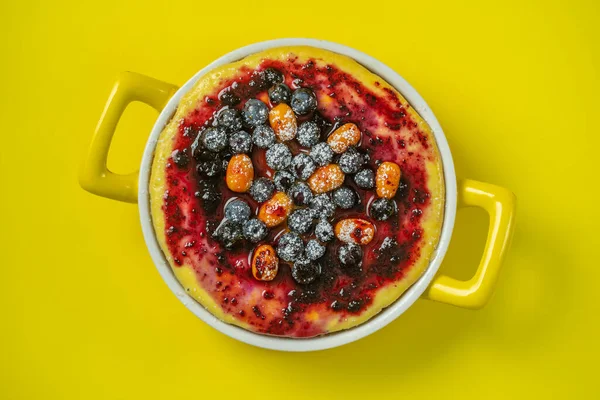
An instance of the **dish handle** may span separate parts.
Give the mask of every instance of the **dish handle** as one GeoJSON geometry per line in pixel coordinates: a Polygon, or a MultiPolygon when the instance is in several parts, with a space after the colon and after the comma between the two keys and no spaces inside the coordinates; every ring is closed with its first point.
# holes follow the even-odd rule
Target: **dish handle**
{"type": "Polygon", "coordinates": [[[487,239],[479,266],[473,277],[465,282],[443,275],[435,277],[423,296],[431,300],[471,309],[478,309],[484,306],[491,297],[494,291],[499,271],[509,245],[514,229],[514,224],[516,201],[514,194],[507,189],[490,184],[471,180],[464,180],[459,183],[458,196],[458,207],[481,207],[488,213],[490,222],[487,239]]]}
{"type": "Polygon", "coordinates": [[[107,167],[107,160],[111,142],[121,116],[130,102],[140,101],[151,106],[160,112],[178,88],[174,85],[132,72],[124,72],[119,75],[99,120],[88,151],[79,174],[79,183],[82,188],[96,195],[131,203],[137,203],[138,171],[128,174],[117,174],[110,171],[107,167]]]}

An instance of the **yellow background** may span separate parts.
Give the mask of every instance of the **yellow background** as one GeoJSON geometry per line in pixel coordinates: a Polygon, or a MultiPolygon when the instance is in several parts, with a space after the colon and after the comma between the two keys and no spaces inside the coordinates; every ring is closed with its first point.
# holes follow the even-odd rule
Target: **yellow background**
{"type": "MultiPolygon", "coordinates": [[[[0,5],[0,66],[1,100],[0,188],[1,260],[0,395],[1,399],[306,398],[598,398],[597,374],[600,286],[598,189],[600,13],[598,1],[406,2],[270,2],[267,8],[250,1],[125,2],[106,0],[94,5],[79,1],[70,3],[4,2],[0,5]],[[120,70],[132,70],[180,85],[210,61],[242,45],[271,38],[306,36],[327,39],[363,50],[397,70],[423,95],[438,117],[449,139],[459,175],[510,187],[518,197],[517,229],[494,297],[483,311],[469,311],[421,300],[395,322],[369,337],[338,349],[308,354],[289,354],[257,349],[230,339],[198,320],[172,295],[155,270],[142,240],[136,206],[91,196],[77,186],[77,170],[112,84],[120,70]]],[[[485,239],[486,219],[481,210],[463,210],[458,213],[456,232],[442,271],[463,279],[474,271],[485,239]]],[[[108,165],[120,173],[136,169],[156,112],[136,103],[128,109],[115,137],[108,165]]]]}

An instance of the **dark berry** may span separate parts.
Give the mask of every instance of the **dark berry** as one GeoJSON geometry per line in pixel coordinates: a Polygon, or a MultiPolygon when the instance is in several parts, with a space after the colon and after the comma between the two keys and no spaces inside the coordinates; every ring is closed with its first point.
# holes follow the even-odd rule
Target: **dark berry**
{"type": "Polygon", "coordinates": [[[196,197],[202,200],[202,205],[205,210],[209,212],[216,210],[221,200],[222,196],[220,192],[217,188],[215,183],[211,181],[205,180],[201,180],[198,185],[198,190],[195,194],[196,197]]]}
{"type": "Polygon", "coordinates": [[[251,197],[256,201],[260,203],[264,202],[271,198],[275,190],[275,186],[273,182],[266,178],[262,177],[253,181],[252,185],[249,191],[251,197]]]}
{"type": "Polygon", "coordinates": [[[262,74],[264,81],[270,85],[273,85],[284,82],[284,77],[282,73],[279,71],[273,68],[268,68],[263,71],[262,70],[262,74]]]}
{"type": "Polygon", "coordinates": [[[239,199],[235,199],[227,203],[225,207],[225,216],[227,219],[239,224],[240,224],[246,221],[250,218],[252,212],[250,206],[244,201],[239,199]]]}
{"type": "Polygon", "coordinates": [[[239,224],[225,218],[221,223],[216,229],[212,235],[227,248],[231,248],[237,241],[241,240],[243,235],[242,230],[242,226],[239,224]]]}
{"type": "Polygon", "coordinates": [[[319,264],[315,262],[305,258],[299,258],[294,264],[292,270],[292,276],[297,283],[302,284],[308,284],[312,282],[320,275],[321,269],[319,264]]]}
{"type": "Polygon", "coordinates": [[[228,140],[226,131],[224,127],[217,126],[208,128],[203,132],[202,137],[202,143],[203,147],[210,151],[214,152],[218,152],[224,149],[228,145],[228,140]]]}
{"type": "Polygon", "coordinates": [[[306,180],[313,174],[316,169],[316,166],[312,158],[308,154],[300,153],[293,157],[292,164],[292,170],[298,179],[306,180]]]}
{"type": "Polygon", "coordinates": [[[291,91],[289,87],[283,83],[278,83],[270,88],[268,91],[269,98],[272,104],[289,103],[291,96],[291,91]]]}
{"type": "Polygon", "coordinates": [[[312,219],[310,211],[307,209],[297,209],[292,212],[289,216],[287,222],[289,228],[293,231],[299,234],[303,234],[308,232],[311,228],[313,219],[312,219]]]}
{"type": "Polygon", "coordinates": [[[335,212],[335,205],[330,198],[328,194],[321,194],[316,196],[311,200],[309,205],[313,218],[325,219],[329,218],[333,216],[335,212]]]}
{"type": "Polygon", "coordinates": [[[299,206],[308,205],[313,198],[313,194],[308,185],[302,182],[297,182],[292,185],[288,191],[289,198],[291,198],[295,205],[299,206]]]}
{"type": "Polygon", "coordinates": [[[197,165],[196,169],[198,174],[207,176],[208,177],[215,177],[219,175],[225,171],[224,165],[224,161],[219,159],[214,159],[212,160],[200,161],[197,165]]]}
{"type": "Polygon", "coordinates": [[[363,161],[363,156],[357,151],[353,148],[349,148],[348,150],[341,155],[338,161],[338,164],[343,172],[347,174],[352,174],[357,173],[362,165],[363,161]]]}
{"type": "Polygon", "coordinates": [[[294,91],[292,95],[291,102],[291,107],[294,112],[298,115],[305,115],[316,110],[317,106],[317,100],[316,96],[312,90],[307,88],[299,88],[294,91]]]}
{"type": "Polygon", "coordinates": [[[187,149],[183,149],[185,150],[174,150],[171,155],[171,157],[173,161],[178,167],[183,168],[187,166],[189,162],[189,158],[188,154],[187,149]]]}
{"type": "Polygon", "coordinates": [[[373,218],[377,220],[384,221],[391,217],[396,211],[396,207],[395,202],[389,199],[380,198],[372,202],[370,209],[370,214],[373,218]]]}
{"type": "Polygon", "coordinates": [[[212,154],[214,153],[209,152],[203,148],[202,139],[202,135],[201,133],[196,136],[196,137],[194,141],[192,142],[191,147],[191,155],[197,160],[205,159],[203,157],[204,153],[207,153],[212,154]]]}
{"type": "Polygon", "coordinates": [[[231,107],[235,106],[241,102],[241,100],[238,96],[234,94],[230,87],[229,87],[220,92],[220,93],[218,97],[222,104],[224,105],[231,106],[231,107]]]}
{"type": "Polygon", "coordinates": [[[348,303],[347,309],[351,312],[359,312],[362,307],[362,301],[358,300],[352,300],[348,303]]]}
{"type": "Polygon", "coordinates": [[[300,145],[307,147],[311,147],[317,144],[319,140],[320,136],[320,129],[316,122],[310,121],[305,121],[299,125],[297,131],[296,138],[300,145]]]}
{"type": "Polygon", "coordinates": [[[277,247],[277,255],[285,261],[292,262],[299,258],[302,254],[304,250],[304,244],[301,238],[297,234],[292,232],[284,233],[279,240],[277,247]]]}
{"type": "Polygon", "coordinates": [[[218,126],[221,126],[225,128],[230,132],[234,132],[239,131],[242,127],[242,118],[239,111],[235,109],[226,108],[222,110],[218,113],[216,118],[218,126]]]}
{"type": "Polygon", "coordinates": [[[269,167],[275,170],[281,170],[285,169],[289,167],[292,161],[292,153],[286,145],[281,143],[277,143],[270,147],[266,152],[266,162],[269,167]]]}
{"type": "Polygon", "coordinates": [[[257,99],[249,99],[245,104],[243,110],[244,119],[247,124],[252,126],[256,126],[264,124],[267,120],[269,111],[267,105],[261,101],[257,99]]]}
{"type": "Polygon", "coordinates": [[[257,243],[262,240],[266,237],[268,233],[268,229],[265,224],[261,221],[255,218],[253,218],[244,223],[243,228],[243,234],[246,239],[253,243],[257,243]]]}
{"type": "Polygon", "coordinates": [[[244,131],[238,131],[232,135],[229,139],[229,145],[231,150],[234,154],[247,153],[251,152],[252,146],[252,140],[251,135],[244,131]]]}
{"type": "Polygon", "coordinates": [[[332,162],[333,156],[333,151],[327,143],[321,142],[312,147],[310,154],[311,157],[318,166],[324,166],[332,162]]]}
{"type": "Polygon", "coordinates": [[[338,257],[341,264],[345,267],[355,269],[353,268],[358,268],[362,265],[362,261],[363,253],[361,248],[357,245],[352,243],[348,243],[343,245],[339,247],[338,252],[338,257]]]}
{"type": "Polygon", "coordinates": [[[356,203],[356,195],[353,190],[347,187],[342,187],[337,189],[333,193],[333,200],[336,205],[343,209],[348,209],[353,207],[356,203]]]}
{"type": "Polygon", "coordinates": [[[315,235],[319,241],[323,242],[327,242],[331,240],[335,237],[333,226],[329,222],[325,220],[320,220],[317,224],[315,228],[315,235]]]}
{"type": "Polygon", "coordinates": [[[291,172],[285,171],[277,171],[273,178],[275,186],[278,191],[282,191],[284,192],[288,190],[294,182],[295,178],[291,172]]]}
{"type": "Polygon", "coordinates": [[[307,258],[314,261],[320,258],[325,254],[326,248],[316,240],[312,239],[307,242],[307,243],[305,247],[305,254],[307,258]]]}
{"type": "Polygon", "coordinates": [[[255,128],[253,134],[253,141],[256,146],[260,148],[267,148],[274,144],[276,139],[275,134],[273,130],[270,126],[266,125],[260,125],[255,128]]]}
{"type": "Polygon", "coordinates": [[[363,169],[354,175],[354,180],[357,186],[363,189],[371,189],[375,187],[375,174],[373,170],[369,169],[363,169]]]}

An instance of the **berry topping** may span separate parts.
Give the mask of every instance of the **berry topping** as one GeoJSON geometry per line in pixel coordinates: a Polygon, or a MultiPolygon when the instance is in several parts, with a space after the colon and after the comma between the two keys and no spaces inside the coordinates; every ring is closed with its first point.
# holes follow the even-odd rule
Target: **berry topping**
{"type": "Polygon", "coordinates": [[[395,201],[384,198],[380,198],[372,202],[370,209],[370,215],[375,219],[380,221],[384,221],[391,217],[391,216],[395,214],[396,210],[396,206],[395,201]]]}
{"type": "Polygon", "coordinates": [[[326,248],[326,247],[319,243],[317,240],[312,239],[307,242],[307,243],[305,247],[305,253],[306,257],[310,260],[316,260],[320,258],[325,254],[326,248]]]}
{"type": "Polygon", "coordinates": [[[267,148],[275,143],[275,134],[273,130],[270,126],[264,125],[260,125],[255,127],[252,138],[255,145],[260,148],[267,148]]]}
{"type": "Polygon", "coordinates": [[[279,141],[283,142],[291,140],[295,138],[297,129],[297,124],[296,117],[290,107],[285,102],[273,107],[269,113],[269,122],[274,131],[276,136],[279,141]]]}
{"type": "Polygon", "coordinates": [[[337,164],[329,164],[316,170],[308,180],[308,184],[314,193],[319,194],[331,191],[337,189],[343,184],[345,176],[337,164]]]}
{"type": "Polygon", "coordinates": [[[338,258],[341,264],[345,267],[350,269],[359,268],[361,267],[363,254],[362,249],[356,244],[352,243],[348,243],[339,247],[338,252],[338,258]]]}
{"type": "Polygon", "coordinates": [[[278,83],[271,87],[268,91],[269,98],[272,104],[289,103],[291,99],[291,91],[289,87],[283,83],[278,83]]]}
{"type": "Polygon", "coordinates": [[[287,191],[295,181],[293,174],[287,171],[277,171],[273,178],[275,186],[278,191],[287,191]]]}
{"type": "Polygon", "coordinates": [[[243,236],[252,243],[256,243],[262,240],[266,237],[268,233],[268,229],[265,224],[261,221],[255,218],[253,218],[244,223],[243,228],[243,236]]]}
{"type": "Polygon", "coordinates": [[[171,155],[171,157],[173,161],[177,166],[181,168],[185,168],[188,165],[189,161],[189,156],[186,148],[183,150],[174,150],[171,155]]]}
{"type": "Polygon", "coordinates": [[[351,189],[347,187],[341,187],[333,192],[333,202],[338,206],[343,209],[349,209],[353,207],[356,203],[357,198],[355,192],[351,189]]]}
{"type": "Polygon", "coordinates": [[[243,223],[249,219],[251,215],[251,208],[247,203],[242,200],[238,199],[234,199],[226,204],[225,209],[225,216],[227,219],[239,224],[243,223]]]}
{"type": "Polygon", "coordinates": [[[370,169],[363,169],[356,173],[354,177],[354,181],[359,188],[366,189],[372,189],[375,185],[375,176],[374,172],[370,169]]]}
{"type": "Polygon", "coordinates": [[[376,174],[376,192],[379,197],[390,199],[394,197],[399,186],[401,175],[401,171],[399,166],[392,162],[383,162],[378,168],[376,174]]]}
{"type": "Polygon", "coordinates": [[[230,149],[234,154],[245,153],[249,153],[252,148],[252,140],[251,135],[244,131],[239,131],[230,136],[229,142],[230,149]]]}
{"type": "Polygon", "coordinates": [[[305,121],[299,125],[296,138],[300,145],[306,147],[311,147],[317,144],[319,140],[320,136],[320,129],[316,122],[310,121],[305,121]]]}
{"type": "Polygon", "coordinates": [[[203,175],[207,177],[214,177],[219,175],[226,169],[227,163],[226,161],[218,159],[212,159],[214,160],[201,161],[197,164],[196,168],[197,174],[203,175]]]}
{"type": "Polygon", "coordinates": [[[324,166],[332,162],[334,152],[332,150],[328,144],[324,142],[322,142],[313,146],[310,152],[310,155],[317,165],[318,166],[324,166]]]}
{"type": "Polygon", "coordinates": [[[266,162],[269,167],[275,170],[282,170],[287,168],[290,166],[292,159],[292,153],[286,145],[281,143],[277,143],[270,147],[266,152],[266,162]]]}
{"type": "Polygon", "coordinates": [[[353,174],[358,172],[363,163],[363,157],[356,149],[352,148],[348,148],[348,150],[341,155],[338,161],[338,164],[344,173],[349,174],[353,174]]]}
{"type": "Polygon", "coordinates": [[[226,181],[228,188],[234,192],[241,193],[248,191],[252,183],[254,176],[254,170],[251,159],[245,154],[238,154],[233,156],[229,162],[226,173],[226,181]]]}
{"type": "Polygon", "coordinates": [[[213,235],[218,241],[222,243],[224,247],[228,249],[232,248],[234,244],[238,241],[242,239],[242,229],[241,225],[225,218],[221,223],[216,229],[213,235]]]}
{"type": "Polygon", "coordinates": [[[291,262],[296,261],[302,254],[304,250],[304,244],[301,238],[297,234],[292,232],[284,233],[279,240],[277,247],[277,253],[279,257],[286,261],[291,262]]]}
{"type": "Polygon", "coordinates": [[[203,147],[210,151],[214,152],[218,152],[222,150],[227,146],[228,142],[226,131],[224,127],[216,126],[218,127],[210,127],[205,130],[202,134],[202,143],[203,147]]]}
{"type": "Polygon", "coordinates": [[[202,200],[202,204],[203,208],[209,212],[215,211],[221,201],[222,195],[218,190],[215,183],[211,181],[205,180],[201,180],[198,184],[198,190],[195,194],[196,197],[202,200]]]}
{"type": "Polygon", "coordinates": [[[313,198],[313,194],[310,189],[308,185],[302,182],[297,182],[292,185],[288,191],[288,193],[295,205],[299,206],[308,205],[313,198]]]}
{"type": "Polygon", "coordinates": [[[267,105],[261,101],[257,99],[249,99],[245,104],[243,110],[244,121],[249,125],[256,126],[264,124],[267,120],[269,112],[267,105]]]}
{"type": "Polygon", "coordinates": [[[297,283],[302,284],[308,284],[312,282],[320,275],[321,269],[319,264],[306,258],[299,258],[294,264],[292,270],[292,276],[297,283]]]}
{"type": "Polygon", "coordinates": [[[262,73],[262,74],[264,81],[270,85],[273,85],[284,82],[284,77],[282,73],[279,71],[273,68],[266,68],[262,73]]]}
{"type": "Polygon", "coordinates": [[[308,155],[303,153],[299,153],[293,158],[292,163],[292,169],[294,173],[299,179],[306,180],[313,174],[316,169],[316,166],[312,158],[308,155]]]}
{"type": "Polygon", "coordinates": [[[221,126],[225,128],[230,132],[234,132],[239,131],[242,127],[242,118],[238,110],[234,109],[225,108],[220,111],[216,117],[217,122],[218,126],[221,126]]]}
{"type": "Polygon", "coordinates": [[[357,145],[360,141],[361,136],[361,132],[355,124],[351,123],[348,123],[343,125],[338,128],[328,137],[327,142],[335,153],[340,154],[345,152],[348,148],[348,147],[357,145]]]}
{"type": "Polygon", "coordinates": [[[238,105],[241,101],[241,99],[236,95],[232,92],[230,87],[228,87],[220,92],[219,97],[219,99],[223,105],[229,106],[232,107],[238,105]]]}
{"type": "Polygon", "coordinates": [[[294,112],[299,115],[305,115],[310,113],[316,110],[317,106],[317,100],[316,96],[313,91],[307,88],[299,88],[294,91],[292,95],[291,102],[291,106],[294,112]]]}
{"type": "Polygon", "coordinates": [[[316,196],[311,200],[309,205],[311,212],[313,218],[324,219],[330,218],[334,215],[335,211],[335,205],[330,198],[328,194],[321,194],[316,196]]]}
{"type": "Polygon", "coordinates": [[[283,192],[278,192],[273,195],[273,197],[261,205],[259,211],[258,218],[270,228],[279,225],[285,221],[291,211],[293,203],[291,199],[283,192]]]}
{"type": "Polygon", "coordinates": [[[307,209],[298,209],[293,211],[288,218],[288,227],[293,231],[299,234],[303,234],[308,232],[312,226],[312,219],[310,211],[307,209]]]}
{"type": "Polygon", "coordinates": [[[274,279],[278,272],[278,268],[279,260],[272,246],[264,244],[255,249],[252,259],[252,271],[253,275],[257,280],[270,281],[274,279]]]}
{"type": "Polygon", "coordinates": [[[339,240],[343,242],[365,245],[371,242],[374,236],[375,230],[374,226],[371,222],[357,218],[349,218],[340,221],[336,224],[335,229],[336,235],[339,240]]]}
{"type": "Polygon", "coordinates": [[[328,221],[324,220],[320,220],[317,224],[315,228],[315,235],[319,241],[323,242],[327,242],[333,239],[335,235],[333,227],[328,221]]]}
{"type": "Polygon", "coordinates": [[[275,186],[272,181],[266,178],[262,177],[257,179],[253,182],[249,192],[251,197],[256,201],[260,203],[264,202],[271,198],[275,190],[275,186]]]}

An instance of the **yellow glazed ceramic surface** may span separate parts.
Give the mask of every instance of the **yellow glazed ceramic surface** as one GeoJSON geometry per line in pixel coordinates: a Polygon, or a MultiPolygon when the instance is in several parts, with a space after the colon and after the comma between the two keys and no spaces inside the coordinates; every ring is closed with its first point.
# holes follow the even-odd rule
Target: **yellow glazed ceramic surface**
{"type": "MultiPolygon", "coordinates": [[[[0,347],[0,399],[42,399],[263,398],[267,395],[291,399],[442,398],[598,398],[600,394],[594,379],[599,352],[598,233],[600,218],[597,202],[598,95],[600,91],[599,12],[597,1],[467,2],[344,3],[302,2],[311,12],[299,12],[297,2],[265,7],[231,0],[225,13],[222,2],[127,3],[108,1],[93,6],[81,2],[45,4],[6,2],[0,6],[3,57],[1,62],[3,143],[0,147],[2,275],[0,295],[3,319],[0,347]],[[519,197],[519,214],[510,251],[506,254],[494,295],[487,306],[477,312],[421,299],[391,325],[355,343],[318,353],[292,354],[262,350],[234,341],[204,324],[178,303],[156,272],[141,236],[137,206],[90,195],[78,186],[78,170],[112,86],[121,71],[130,70],[180,85],[205,64],[233,49],[260,40],[309,35],[353,46],[383,61],[409,80],[428,102],[445,129],[459,175],[509,188],[519,197]],[[273,379],[257,382],[256,371],[273,379]]],[[[439,274],[468,281],[475,273],[486,241],[488,217],[476,208],[459,209],[454,236],[439,274]]],[[[108,168],[123,175],[136,170],[157,112],[134,101],[122,115],[108,155],[108,168]]],[[[490,188],[476,188],[486,196],[490,188]]]]}

